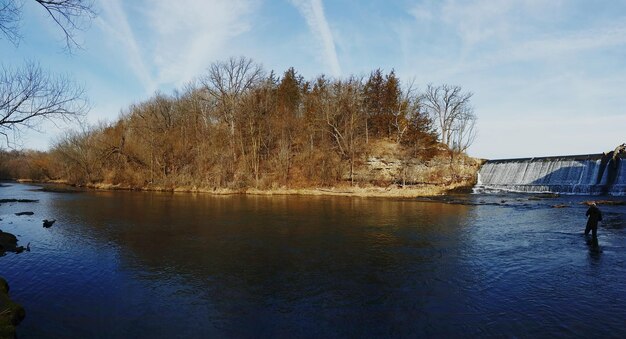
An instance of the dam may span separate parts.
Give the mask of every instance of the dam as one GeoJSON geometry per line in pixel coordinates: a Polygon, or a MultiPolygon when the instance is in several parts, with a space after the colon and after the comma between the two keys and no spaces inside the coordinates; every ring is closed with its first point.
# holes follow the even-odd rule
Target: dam
{"type": "Polygon", "coordinates": [[[589,195],[626,195],[626,154],[616,149],[616,153],[579,155],[527,158],[490,160],[486,161],[479,171],[477,184],[474,191],[479,192],[507,191],[514,192],[551,193],[589,195]]]}

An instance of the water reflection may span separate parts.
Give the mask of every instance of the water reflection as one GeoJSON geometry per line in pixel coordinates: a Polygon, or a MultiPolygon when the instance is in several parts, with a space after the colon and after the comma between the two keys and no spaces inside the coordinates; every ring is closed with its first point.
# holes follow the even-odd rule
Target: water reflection
{"type": "Polygon", "coordinates": [[[105,192],[91,194],[81,199],[55,202],[54,208],[66,219],[75,218],[81,232],[101,243],[114,243],[119,250],[120,267],[148,283],[172,283],[173,294],[166,297],[193,296],[193,302],[210,305],[212,312],[203,316],[205,325],[228,335],[283,334],[332,334],[337,328],[344,328],[347,334],[360,329],[363,323],[373,321],[387,325],[378,327],[382,336],[395,328],[405,331],[427,331],[426,323],[409,321],[414,316],[421,315],[438,297],[454,302],[447,294],[455,271],[460,228],[470,207],[385,200],[318,197],[260,197],[189,195],[174,195],[154,193],[105,192]]]}
{"type": "Polygon", "coordinates": [[[598,238],[596,237],[591,236],[586,236],[586,242],[589,249],[589,255],[591,259],[595,261],[599,260],[601,255],[602,251],[599,245],[598,238]]]}

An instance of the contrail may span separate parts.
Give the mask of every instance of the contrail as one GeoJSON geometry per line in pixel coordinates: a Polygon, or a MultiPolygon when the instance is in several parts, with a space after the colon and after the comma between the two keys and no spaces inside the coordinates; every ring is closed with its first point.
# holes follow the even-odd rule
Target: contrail
{"type": "Polygon", "coordinates": [[[334,76],[338,76],[341,74],[341,70],[337,55],[333,36],[327,21],[325,17],[323,5],[321,0],[292,0],[293,3],[305,19],[309,28],[319,41],[323,48],[325,62],[334,76]]]}

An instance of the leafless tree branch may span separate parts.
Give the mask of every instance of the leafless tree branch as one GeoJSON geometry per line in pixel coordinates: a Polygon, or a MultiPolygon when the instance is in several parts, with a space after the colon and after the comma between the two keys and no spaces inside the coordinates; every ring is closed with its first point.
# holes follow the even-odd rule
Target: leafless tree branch
{"type": "MultiPolygon", "coordinates": [[[[76,38],[77,31],[81,31],[87,28],[89,24],[96,14],[94,9],[93,0],[33,0],[46,11],[55,24],[59,27],[62,32],[64,41],[65,49],[70,52],[76,48],[80,48],[80,44],[76,38]]],[[[20,24],[22,17],[22,11],[25,0],[3,0],[0,4],[0,31],[8,40],[17,45],[21,39],[20,28],[20,24]]]]}
{"type": "Polygon", "coordinates": [[[22,4],[15,0],[3,0],[0,4],[0,32],[11,42],[17,46],[22,36],[19,33],[19,24],[21,20],[22,4]]]}
{"type": "Polygon", "coordinates": [[[59,120],[67,122],[80,122],[89,107],[84,95],[84,89],[63,76],[55,76],[43,71],[39,65],[34,63],[27,63],[24,67],[13,69],[0,67],[0,130],[6,134],[10,133],[14,134],[23,128],[35,128],[45,120],[59,120]]]}
{"type": "Polygon", "coordinates": [[[469,147],[475,138],[475,126],[476,117],[470,104],[470,100],[473,95],[471,92],[463,92],[460,86],[443,85],[437,86],[429,84],[423,96],[422,104],[426,111],[436,123],[441,135],[441,141],[448,146],[450,150],[464,151],[469,147]]]}

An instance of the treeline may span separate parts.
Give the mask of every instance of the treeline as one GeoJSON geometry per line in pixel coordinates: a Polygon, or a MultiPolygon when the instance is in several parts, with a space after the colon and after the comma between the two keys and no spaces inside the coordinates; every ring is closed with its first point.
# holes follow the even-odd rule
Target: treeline
{"type": "Polygon", "coordinates": [[[374,180],[359,174],[367,159],[381,141],[398,145],[403,157],[425,163],[436,157],[446,156],[447,161],[453,162],[455,154],[461,154],[473,140],[473,124],[475,120],[469,101],[471,94],[462,92],[458,86],[428,86],[425,93],[418,93],[412,85],[402,83],[393,71],[386,74],[377,69],[367,77],[329,78],[322,75],[308,82],[291,67],[280,76],[265,71],[248,58],[232,58],[227,61],[212,64],[204,75],[182,90],[169,95],[158,93],[146,101],[129,107],[117,121],[69,133],[58,141],[48,153],[38,155],[46,165],[29,167],[32,176],[64,179],[75,184],[106,183],[134,187],[191,187],[240,189],[248,187],[267,188],[279,186],[300,187],[369,181],[374,180]]]}
{"type": "Polygon", "coordinates": [[[50,153],[45,152],[28,150],[26,151],[16,151],[18,150],[6,151],[0,150],[0,180],[4,180],[25,178],[40,181],[48,180],[57,176],[61,173],[61,167],[55,165],[55,162],[50,153]]]}

